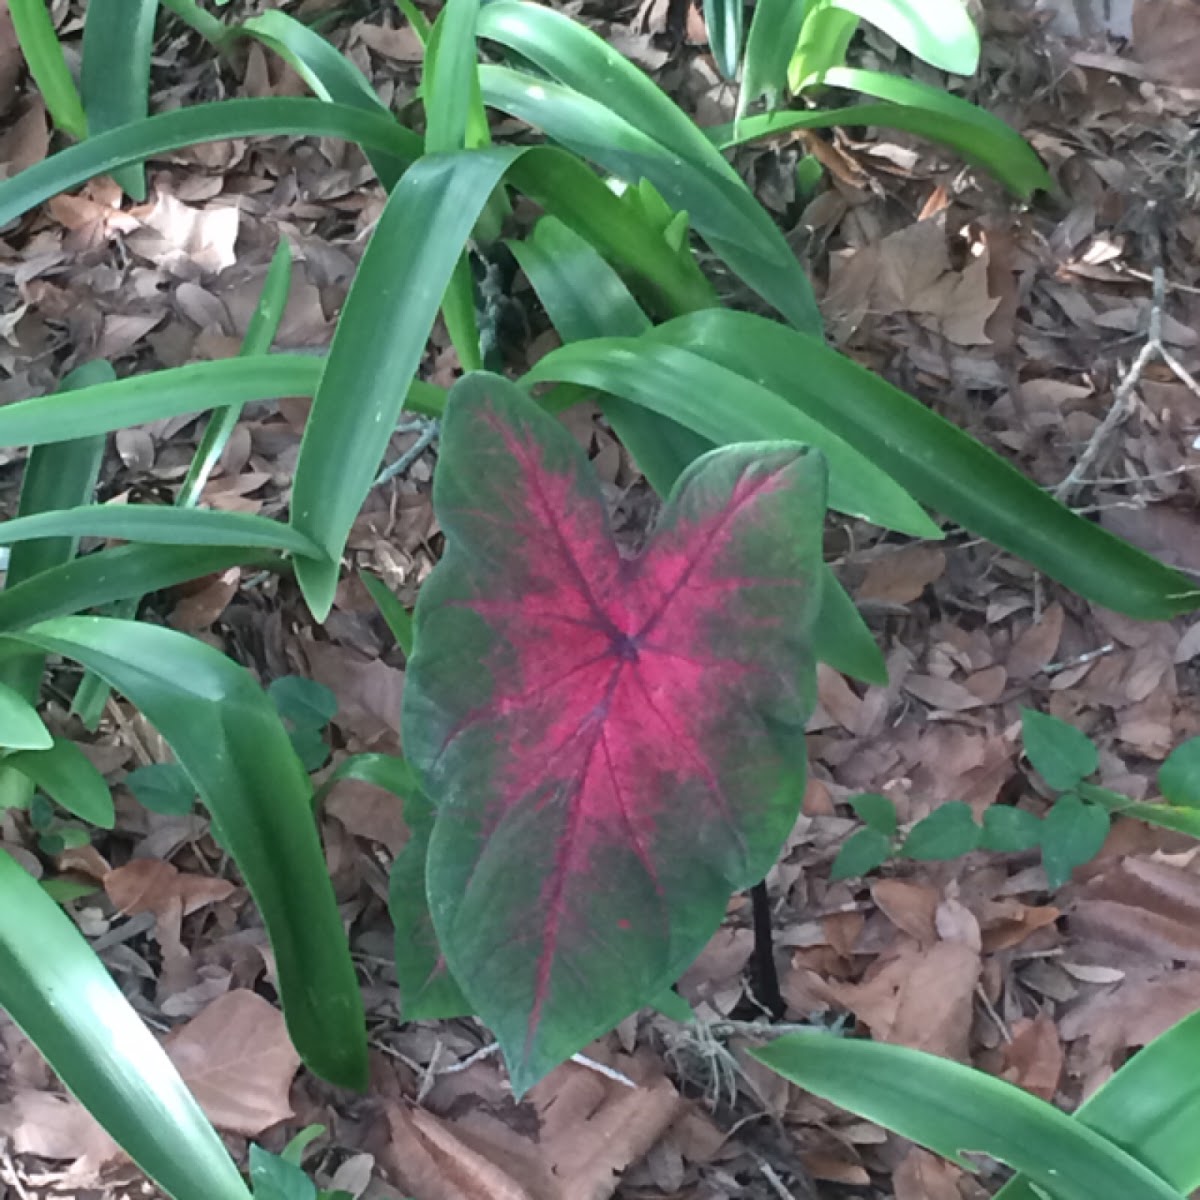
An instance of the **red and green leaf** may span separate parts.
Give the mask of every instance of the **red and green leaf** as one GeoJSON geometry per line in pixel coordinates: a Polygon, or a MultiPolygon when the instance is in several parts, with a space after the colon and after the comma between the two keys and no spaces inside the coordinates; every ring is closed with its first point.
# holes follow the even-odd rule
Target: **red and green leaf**
{"type": "Polygon", "coordinates": [[[433,500],[446,537],[446,555],[420,593],[404,706],[404,747],[437,809],[427,864],[427,889],[434,926],[445,962],[471,1005],[501,1041],[518,1093],[638,1007],[653,1002],[687,967],[719,924],[731,892],[757,883],[771,866],[798,813],[805,772],[804,728],[813,700],[811,628],[818,604],[826,478],[823,458],[793,442],[754,443],[722,448],[699,458],[679,478],[646,550],[637,558],[622,557],[612,535],[599,483],[570,433],[516,388],[495,376],[475,374],[458,383],[448,403],[433,500]]]}

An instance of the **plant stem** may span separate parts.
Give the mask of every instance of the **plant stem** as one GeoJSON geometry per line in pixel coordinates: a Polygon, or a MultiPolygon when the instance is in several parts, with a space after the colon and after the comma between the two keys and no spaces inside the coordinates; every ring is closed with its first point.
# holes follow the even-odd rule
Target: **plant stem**
{"type": "Polygon", "coordinates": [[[781,1020],[786,1010],[786,1004],[781,993],[774,957],[769,896],[765,880],[751,888],[754,933],[755,941],[752,961],[753,989],[757,1000],[771,1015],[774,1020],[781,1020]]]}
{"type": "Polygon", "coordinates": [[[206,11],[194,0],[162,0],[163,5],[204,39],[219,48],[223,47],[236,32],[226,26],[223,22],[206,11]]]}

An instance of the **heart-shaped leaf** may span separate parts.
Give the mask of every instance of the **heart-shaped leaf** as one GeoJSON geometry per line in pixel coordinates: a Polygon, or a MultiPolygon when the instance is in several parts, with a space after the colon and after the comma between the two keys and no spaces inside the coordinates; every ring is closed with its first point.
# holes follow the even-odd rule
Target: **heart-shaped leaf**
{"type": "Polygon", "coordinates": [[[680,476],[647,549],[636,560],[621,557],[610,530],[600,485],[571,435],[518,390],[495,376],[475,374],[457,384],[447,406],[433,499],[446,539],[446,555],[420,592],[402,716],[404,746],[437,810],[427,865],[427,887],[434,926],[446,963],[473,1009],[494,1029],[519,1092],[635,1009],[656,1000],[699,952],[723,916],[729,894],[765,876],[797,815],[804,781],[804,727],[814,699],[811,629],[818,602],[826,471],[821,457],[790,441],[746,444],[704,454],[680,476]]]}

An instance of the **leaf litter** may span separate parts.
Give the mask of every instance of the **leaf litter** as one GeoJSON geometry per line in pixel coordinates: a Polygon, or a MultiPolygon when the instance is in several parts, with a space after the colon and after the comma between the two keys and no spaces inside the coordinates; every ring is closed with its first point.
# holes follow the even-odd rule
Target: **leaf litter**
{"type": "MultiPolygon", "coordinates": [[[[973,854],[950,862],[894,860],[865,880],[831,881],[828,867],[858,822],[846,800],[864,790],[889,797],[903,829],[949,801],[1045,811],[1050,797],[1019,754],[1020,708],[1043,710],[1079,726],[1099,744],[1101,785],[1153,800],[1157,764],[1200,726],[1196,694],[1200,621],[1141,626],[1072,597],[1016,561],[953,530],[939,547],[905,544],[863,526],[830,528],[827,549],[887,652],[890,683],[867,687],[822,668],[804,811],[768,881],[787,1022],[818,1021],[967,1060],[1070,1110],[1152,1037],[1200,1005],[1200,861],[1189,839],[1118,818],[1097,858],[1053,893],[1034,854],[973,854]]],[[[48,860],[53,871],[94,889],[71,906],[77,921],[240,1153],[250,1137],[277,1151],[305,1123],[328,1127],[307,1162],[323,1182],[377,1197],[691,1198],[813,1196],[817,1187],[906,1200],[983,1196],[1000,1177],[977,1179],[755,1069],[739,1048],[765,1033],[752,1001],[750,907],[740,895],[680,988],[706,1024],[693,1034],[651,1013],[632,1018],[515,1103],[483,1030],[469,1022],[401,1023],[386,906],[388,865],[409,837],[397,803],[367,784],[338,785],[321,816],[329,863],[365,983],[374,1057],[371,1095],[351,1102],[298,1071],[274,1001],[270,950],[246,895],[199,816],[147,813],[120,787],[127,770],[168,756],[139,716],[115,700],[94,737],[51,703],[54,730],[78,740],[118,789],[113,833],[48,860]]],[[[991,184],[935,148],[892,132],[814,134],[801,144],[743,147],[736,161],[807,253],[838,343],[1056,488],[1087,446],[1098,450],[1075,503],[1082,512],[1189,571],[1200,569],[1194,521],[1200,394],[1162,360],[1146,365],[1103,435],[1114,401],[1157,320],[1163,347],[1193,380],[1200,371],[1200,235],[1194,167],[1184,150],[1197,97],[1194,5],[1185,0],[1016,6],[987,2],[982,77],[952,83],[1022,129],[1050,164],[1066,198],[1016,211],[991,184]],[[796,195],[794,161],[803,147],[827,165],[826,183],[809,198],[796,195]]],[[[0,401],[45,391],[72,362],[104,354],[128,372],[235,354],[278,235],[288,236],[298,255],[280,348],[324,349],[381,198],[358,152],[325,142],[216,143],[151,163],[149,202],[127,209],[106,180],[48,204],[36,220],[0,238],[0,401]]],[[[217,644],[268,680],[295,673],[323,681],[337,696],[331,768],[350,752],[396,749],[404,661],[353,574],[344,580],[329,624],[312,629],[290,587],[237,572],[162,599],[164,618],[217,644]]],[[[10,1024],[0,1025],[0,1179],[26,1196],[145,1196],[143,1184],[10,1024]]],[[[350,539],[354,565],[377,572],[409,607],[442,547],[429,499],[433,447],[370,496],[350,539]]],[[[714,72],[694,13],[682,46],[669,37],[667,6],[584,7],[583,15],[706,123],[731,119],[734,97],[714,72]]],[[[249,407],[204,502],[272,516],[285,512],[307,401],[249,407]]],[[[165,108],[218,94],[301,95],[295,75],[258,49],[219,67],[189,33],[160,40],[154,104],[165,108]]],[[[125,433],[102,470],[101,499],[178,486],[203,424],[182,418],[125,433]]],[[[49,152],[49,131],[0,8],[0,170],[9,175],[49,152]]],[[[387,103],[412,97],[418,51],[408,30],[372,16],[334,31],[387,103]]],[[[636,543],[652,510],[643,483],[594,411],[577,410],[569,424],[602,473],[608,499],[636,543]]],[[[21,819],[0,813],[0,842],[36,872],[44,869],[21,819]]],[[[427,374],[447,383],[456,367],[444,334],[436,331],[427,374]]],[[[872,34],[862,66],[887,66],[895,49],[872,34]]],[[[0,506],[14,510],[18,472],[0,474],[0,506]]],[[[55,7],[67,38],[79,37],[79,12],[55,7]]],[[[397,432],[391,462],[417,443],[418,431],[397,432]]]]}

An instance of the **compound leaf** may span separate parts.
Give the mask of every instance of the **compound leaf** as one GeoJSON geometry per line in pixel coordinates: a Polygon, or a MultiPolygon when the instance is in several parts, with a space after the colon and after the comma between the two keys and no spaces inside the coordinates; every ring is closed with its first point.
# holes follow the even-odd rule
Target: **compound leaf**
{"type": "Polygon", "coordinates": [[[436,810],[427,866],[427,888],[438,945],[468,1002],[497,1035],[519,1093],[596,1036],[666,991],[718,927],[730,893],[762,879],[796,818],[804,781],[804,726],[814,700],[811,631],[820,596],[820,532],[825,504],[825,467],[820,456],[792,442],[751,443],[707,453],[682,473],[647,549],[636,559],[622,558],[613,539],[598,482],[570,433],[513,386],[494,376],[475,373],[454,387],[444,424],[434,503],[447,540],[446,555],[420,592],[404,701],[402,741],[436,810]]]}

